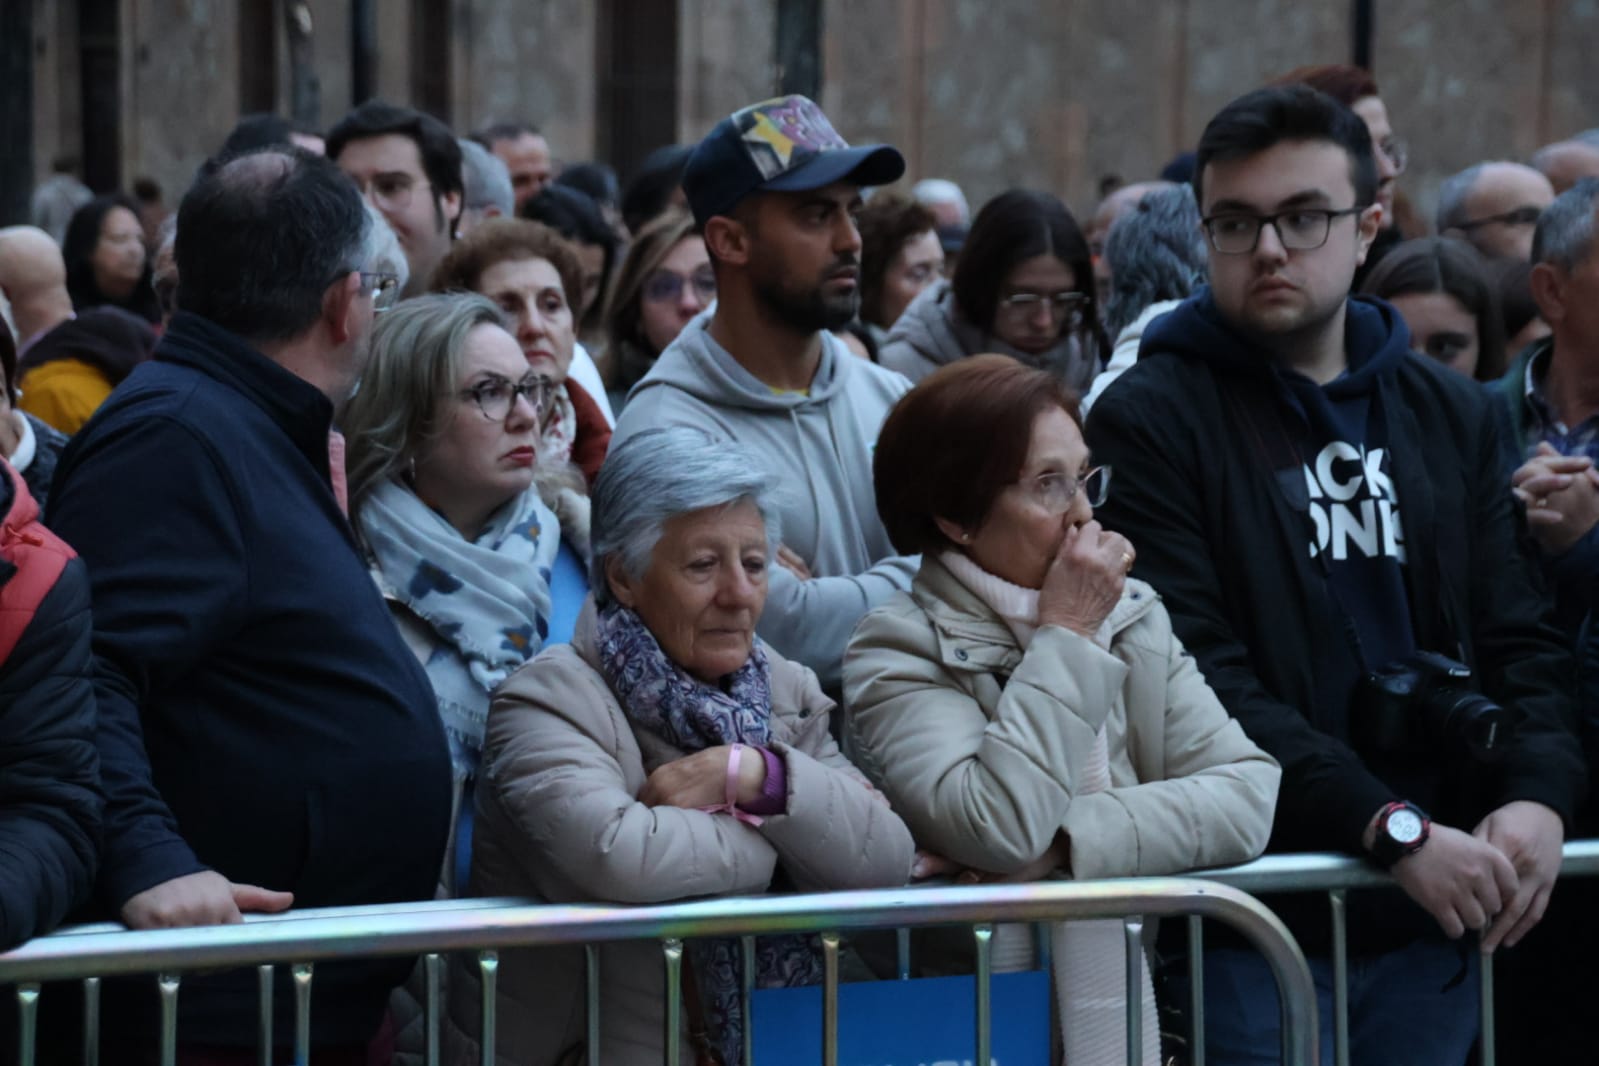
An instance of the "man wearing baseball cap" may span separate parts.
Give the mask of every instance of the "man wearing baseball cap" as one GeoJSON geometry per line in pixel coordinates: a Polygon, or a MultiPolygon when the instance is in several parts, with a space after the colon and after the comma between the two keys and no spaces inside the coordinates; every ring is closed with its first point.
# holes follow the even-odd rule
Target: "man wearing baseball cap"
{"type": "Polygon", "coordinates": [[[758,633],[783,655],[813,668],[830,693],[837,694],[843,650],[859,618],[898,590],[908,588],[918,560],[895,555],[876,511],[870,454],[889,407],[910,387],[903,377],[854,356],[834,334],[858,313],[860,236],[855,223],[862,188],[897,181],[906,169],[901,153],[888,145],[849,146],[814,102],[799,95],[752,104],[718,123],[690,154],[682,186],[716,271],[718,303],[688,325],[631,393],[611,443],[670,424],[693,426],[714,437],[737,440],[762,458],[782,486],[782,549],[768,575],[768,596],[758,633]]]}

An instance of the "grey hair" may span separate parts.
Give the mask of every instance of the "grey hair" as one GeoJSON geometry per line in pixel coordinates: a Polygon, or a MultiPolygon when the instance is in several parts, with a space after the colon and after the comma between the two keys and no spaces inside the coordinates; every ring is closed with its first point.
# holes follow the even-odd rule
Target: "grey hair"
{"type": "Polygon", "coordinates": [[[735,442],[715,439],[705,432],[687,427],[671,427],[639,433],[609,451],[592,491],[592,553],[590,585],[597,604],[604,607],[613,597],[606,575],[606,560],[615,555],[626,573],[637,579],[645,573],[668,520],[676,516],[750,500],[756,505],[765,524],[769,566],[782,537],[772,477],[750,452],[735,442]]]}
{"type": "Polygon", "coordinates": [[[503,328],[504,315],[494,302],[474,293],[426,294],[402,302],[379,316],[371,337],[371,353],[356,393],[350,399],[339,424],[347,440],[347,467],[351,517],[356,520],[367,497],[384,480],[396,477],[435,441],[453,416],[454,407],[448,402],[458,387],[467,336],[483,324],[503,328]]]}
{"type": "Polygon", "coordinates": [[[1113,284],[1104,312],[1106,334],[1114,338],[1154,302],[1185,299],[1205,280],[1208,272],[1208,257],[1198,208],[1191,186],[1185,185],[1148,192],[1134,208],[1115,222],[1109,232],[1104,249],[1113,284]]]}
{"type": "Polygon", "coordinates": [[[482,210],[489,207],[496,207],[502,217],[514,217],[514,194],[511,179],[506,164],[481,144],[468,139],[457,139],[462,153],[463,191],[463,209],[482,210]]]}
{"type": "Polygon", "coordinates": [[[1466,221],[1466,201],[1486,167],[1491,165],[1487,162],[1479,162],[1445,179],[1440,187],[1436,216],[1436,226],[1440,235],[1466,221]]]}
{"type": "Polygon", "coordinates": [[[409,281],[409,263],[392,228],[380,212],[363,198],[363,203],[369,221],[363,269],[371,272],[392,273],[399,278],[398,288],[403,292],[409,281]]]}
{"type": "Polygon", "coordinates": [[[1599,178],[1588,178],[1580,181],[1556,198],[1540,217],[1534,233],[1532,260],[1534,264],[1549,263],[1569,272],[1587,257],[1593,245],[1596,228],[1596,208],[1599,204],[1599,178]]]}
{"type": "Polygon", "coordinates": [[[954,181],[938,178],[928,178],[915,183],[912,189],[912,199],[925,205],[950,203],[958,206],[963,221],[969,221],[970,211],[968,202],[961,188],[954,181]]]}

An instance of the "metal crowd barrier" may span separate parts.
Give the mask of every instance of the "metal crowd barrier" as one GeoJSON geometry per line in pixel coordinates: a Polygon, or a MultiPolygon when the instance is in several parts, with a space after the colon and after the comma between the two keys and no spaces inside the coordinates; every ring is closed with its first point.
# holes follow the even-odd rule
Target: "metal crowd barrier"
{"type": "MultiPolygon", "coordinates": [[[[1392,877],[1361,859],[1339,854],[1315,853],[1268,856],[1243,865],[1204,871],[1204,877],[1255,895],[1274,893],[1327,892],[1329,901],[1332,936],[1334,1066],[1349,1066],[1347,921],[1346,906],[1348,890],[1392,886],[1392,877]]],[[[1205,1066],[1203,1031],[1203,945],[1200,918],[1189,917],[1190,1012],[1192,1023],[1190,1066],[1205,1066]]],[[[1496,1066],[1493,978],[1493,956],[1481,959],[1479,994],[1481,1015],[1480,1066],[1496,1066]]],[[[1599,840],[1580,840],[1565,843],[1560,877],[1599,876],[1599,840]]]]}
{"type": "Polygon", "coordinates": [[[744,950],[745,1062],[751,1058],[754,936],[771,932],[820,932],[825,970],[822,1018],[824,1065],[837,1066],[839,951],[842,931],[971,924],[976,948],[975,1063],[991,1064],[991,939],[995,923],[1121,918],[1125,924],[1128,1062],[1142,1063],[1142,938],[1144,918],[1184,915],[1221,921],[1239,932],[1270,964],[1281,996],[1283,1061],[1291,1066],[1313,1066],[1317,1052],[1316,996],[1310,973],[1299,947],[1275,914],[1237,888],[1195,878],[1141,878],[987,886],[919,888],[729,899],[643,907],[532,904],[515,899],[483,899],[303,911],[273,916],[253,916],[241,925],[131,932],[115,925],[80,926],[37,939],[0,956],[0,985],[15,985],[21,1024],[20,1063],[33,1066],[41,982],[84,980],[84,1066],[99,1066],[99,982],[106,977],[156,973],[161,1007],[160,1055],[163,1066],[174,1063],[177,1044],[177,1006],[183,972],[257,966],[260,977],[259,1063],[272,1064],[273,966],[290,959],[295,997],[295,1062],[304,1066],[310,1057],[310,1004],[315,962],[354,957],[421,955],[424,960],[428,1065],[437,1066],[440,1050],[442,952],[476,951],[482,983],[482,1063],[494,1066],[498,952],[503,949],[572,944],[587,945],[588,1047],[599,1048],[600,1018],[597,942],[644,939],[661,941],[667,981],[666,1062],[679,1066],[683,941],[687,938],[741,936],[744,950]]]}

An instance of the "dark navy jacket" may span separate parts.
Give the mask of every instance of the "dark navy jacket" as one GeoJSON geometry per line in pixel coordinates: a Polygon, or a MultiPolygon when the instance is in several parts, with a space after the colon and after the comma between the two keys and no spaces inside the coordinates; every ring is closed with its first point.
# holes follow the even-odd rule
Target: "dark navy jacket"
{"type": "MultiPolygon", "coordinates": [[[[113,913],[135,893],[208,867],[235,881],[294,892],[296,908],[430,899],[437,884],[451,812],[451,777],[447,746],[428,681],[392,623],[331,489],[327,443],[333,407],[321,392],[206,319],[179,313],[149,363],[138,367],[72,440],[56,472],[48,523],[81,553],[92,582],[100,748],[108,800],[100,895],[113,913]]],[[[405,977],[401,962],[317,966],[312,1017],[317,1043],[363,1041],[379,1026],[389,987],[405,977]]],[[[184,981],[179,1031],[187,1042],[248,1045],[255,1035],[255,976],[184,981]]],[[[140,986],[139,1028],[154,1022],[147,989],[140,986]]],[[[278,998],[280,1029],[290,1019],[292,996],[284,984],[278,998]]]]}
{"type": "MultiPolygon", "coordinates": [[[[81,561],[69,560],[40,599],[13,603],[14,582],[20,582],[18,563],[0,552],[0,610],[21,612],[25,617],[6,617],[4,625],[25,627],[0,666],[0,951],[52,929],[89,897],[94,877],[102,809],[94,743],[95,711],[91,664],[88,580],[81,561]]],[[[0,516],[6,527],[0,546],[38,530],[36,506],[26,492],[16,491],[22,477],[0,462],[0,516]]]]}

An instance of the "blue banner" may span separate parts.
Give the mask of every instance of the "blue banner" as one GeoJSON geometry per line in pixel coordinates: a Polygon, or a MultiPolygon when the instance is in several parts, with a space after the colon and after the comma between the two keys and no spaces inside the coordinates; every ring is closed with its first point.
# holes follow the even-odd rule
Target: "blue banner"
{"type": "MultiPolygon", "coordinates": [[[[975,978],[968,976],[841,984],[839,990],[839,1066],[973,1066],[976,1057],[975,978]]],[[[1050,979],[1044,970],[993,975],[991,985],[993,1066],[1050,1066],[1050,979]]],[[[754,1066],[813,1066],[822,1061],[822,1008],[820,987],[760,990],[754,992],[754,1066]]]]}

